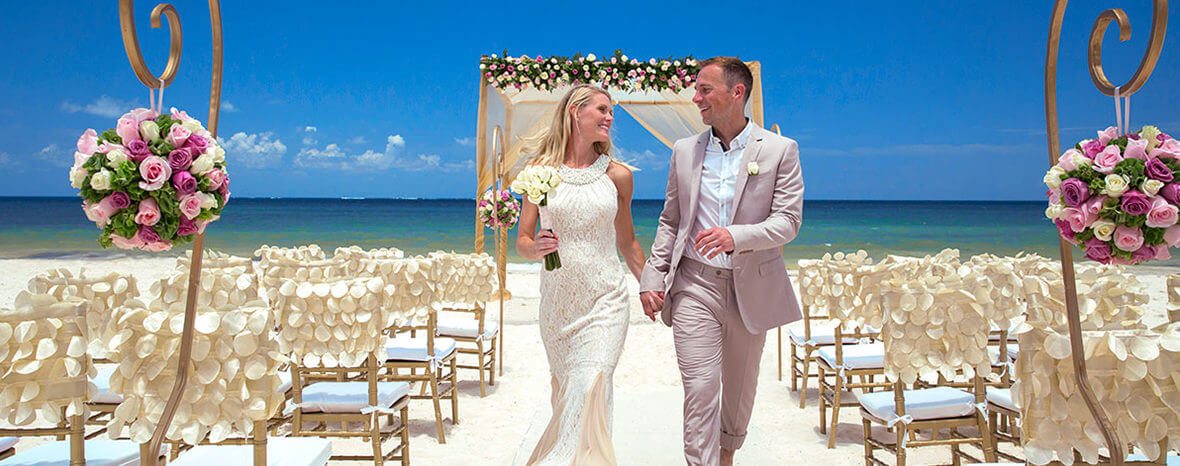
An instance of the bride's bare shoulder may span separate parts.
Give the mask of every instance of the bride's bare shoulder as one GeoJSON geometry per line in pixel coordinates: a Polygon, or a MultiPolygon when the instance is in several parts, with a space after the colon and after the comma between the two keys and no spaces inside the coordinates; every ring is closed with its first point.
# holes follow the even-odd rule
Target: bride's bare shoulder
{"type": "Polygon", "coordinates": [[[632,172],[633,168],[626,164],[612,160],[607,167],[606,174],[621,192],[625,188],[630,189],[633,185],[633,176],[632,172]]]}

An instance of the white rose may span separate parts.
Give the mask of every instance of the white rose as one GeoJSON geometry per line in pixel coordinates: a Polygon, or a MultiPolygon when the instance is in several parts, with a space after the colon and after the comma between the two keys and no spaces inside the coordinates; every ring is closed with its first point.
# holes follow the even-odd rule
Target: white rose
{"type": "Polygon", "coordinates": [[[554,171],[551,176],[548,183],[550,188],[554,188],[562,183],[562,179],[558,173],[554,171]]]}
{"type": "Polygon", "coordinates": [[[119,164],[129,159],[128,155],[124,151],[120,149],[114,149],[106,154],[107,161],[107,165],[112,168],[117,168],[119,164]]]}
{"type": "Polygon", "coordinates": [[[1116,174],[1110,174],[1105,177],[1105,182],[1106,186],[1102,193],[1108,196],[1116,198],[1121,196],[1129,188],[1129,181],[1125,176],[1116,174]]]}
{"type": "Polygon", "coordinates": [[[1103,241],[1110,241],[1117,227],[1116,223],[1103,219],[1099,219],[1092,224],[1092,226],[1095,237],[1103,241]]]}
{"type": "Polygon", "coordinates": [[[1061,204],[1051,203],[1048,207],[1045,212],[1046,217],[1051,220],[1055,220],[1059,218],[1064,208],[1061,204]]]}
{"type": "Polygon", "coordinates": [[[1084,166],[1092,166],[1092,160],[1081,153],[1080,152],[1073,154],[1073,161],[1076,167],[1080,168],[1084,166]]]}
{"type": "Polygon", "coordinates": [[[97,191],[105,191],[110,190],[111,172],[105,169],[101,169],[100,171],[92,175],[90,179],[90,187],[97,191]]]}
{"type": "Polygon", "coordinates": [[[658,62],[654,59],[656,58],[650,58],[648,62],[651,65],[656,65],[657,63],[658,62]]]}
{"type": "Polygon", "coordinates": [[[201,209],[212,209],[217,207],[217,199],[211,194],[201,192],[196,193],[201,200],[201,209]]]}
{"type": "Polygon", "coordinates": [[[146,120],[142,122],[141,121],[139,129],[140,134],[146,142],[151,143],[158,141],[160,138],[160,129],[157,123],[150,120],[146,120]]]}
{"type": "Polygon", "coordinates": [[[1141,184],[1141,189],[1144,193],[1150,197],[1155,197],[1165,184],[1158,180],[1152,179],[1148,179],[1141,184]]]}
{"type": "Polygon", "coordinates": [[[189,120],[183,123],[182,126],[187,129],[193,134],[203,134],[206,130],[198,120],[192,119],[194,120],[189,120]]]}
{"type": "Polygon", "coordinates": [[[210,154],[207,153],[202,155],[192,162],[189,171],[195,175],[203,175],[212,170],[214,165],[213,158],[210,154]]]}
{"type": "Polygon", "coordinates": [[[586,56],[587,60],[591,61],[595,61],[596,59],[596,58],[595,54],[591,53],[586,56]]]}
{"type": "Polygon", "coordinates": [[[1060,177],[1066,173],[1060,166],[1054,166],[1049,169],[1043,179],[1043,182],[1052,189],[1056,189],[1060,187],[1062,181],[1060,177]]]}
{"type": "Polygon", "coordinates": [[[628,61],[628,57],[625,55],[620,56],[621,60],[625,62],[628,61]]]}
{"type": "Polygon", "coordinates": [[[88,171],[80,165],[77,165],[71,168],[69,175],[71,187],[77,189],[81,189],[85,181],[88,174],[88,171]]]}

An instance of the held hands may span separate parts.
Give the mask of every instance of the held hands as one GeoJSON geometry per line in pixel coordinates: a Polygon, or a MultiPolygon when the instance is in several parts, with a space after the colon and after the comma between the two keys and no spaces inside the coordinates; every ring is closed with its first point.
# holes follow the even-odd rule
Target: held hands
{"type": "Polygon", "coordinates": [[[644,312],[652,321],[655,321],[656,315],[662,308],[664,304],[665,293],[660,291],[647,291],[639,293],[644,312]]]}
{"type": "Polygon", "coordinates": [[[698,252],[708,259],[712,259],[721,252],[732,253],[735,248],[733,237],[727,229],[722,227],[715,227],[699,232],[694,241],[694,246],[698,252]]]}
{"type": "Polygon", "coordinates": [[[534,247],[537,258],[541,258],[550,253],[557,251],[559,246],[558,239],[552,231],[546,229],[539,232],[534,242],[534,247]]]}

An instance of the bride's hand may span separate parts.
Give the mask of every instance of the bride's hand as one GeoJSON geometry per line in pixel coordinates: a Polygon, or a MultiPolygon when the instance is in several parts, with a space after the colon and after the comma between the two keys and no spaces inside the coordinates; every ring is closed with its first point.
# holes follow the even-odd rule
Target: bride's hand
{"type": "Polygon", "coordinates": [[[558,239],[552,231],[548,230],[543,230],[538,233],[534,244],[537,257],[542,257],[558,250],[558,239]]]}

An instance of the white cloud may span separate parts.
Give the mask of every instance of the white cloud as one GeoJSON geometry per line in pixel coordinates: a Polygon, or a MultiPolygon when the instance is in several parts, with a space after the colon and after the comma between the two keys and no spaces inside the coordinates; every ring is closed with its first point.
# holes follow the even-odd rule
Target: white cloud
{"type": "Polygon", "coordinates": [[[0,166],[4,166],[15,165],[11,158],[8,154],[4,152],[0,152],[0,166]]]}
{"type": "Polygon", "coordinates": [[[465,147],[474,145],[476,141],[475,138],[469,137],[465,137],[463,138],[455,138],[454,141],[458,144],[465,147]]]}
{"type": "Polygon", "coordinates": [[[250,168],[263,168],[273,165],[281,159],[287,148],[279,138],[273,137],[273,133],[269,132],[249,134],[242,132],[237,132],[228,139],[219,138],[219,142],[235,163],[239,163],[250,168]]]}
{"type": "Polygon", "coordinates": [[[388,135],[386,139],[386,144],[383,150],[368,149],[358,154],[351,153],[338,144],[332,143],[321,148],[313,145],[303,146],[293,161],[297,167],[360,171],[371,171],[398,170],[415,172],[420,171],[436,171],[453,172],[473,169],[474,164],[470,160],[456,163],[444,162],[438,154],[419,154],[415,156],[402,155],[406,142],[402,135],[388,135]]]}
{"type": "Polygon", "coordinates": [[[94,115],[111,118],[119,117],[133,107],[135,103],[131,101],[122,101],[102,94],[96,101],[86,104],[76,104],[69,101],[63,102],[61,106],[62,110],[68,113],[76,113],[81,112],[94,115]]]}
{"type": "Polygon", "coordinates": [[[638,168],[661,169],[668,169],[670,158],[670,154],[658,154],[648,149],[641,152],[632,151],[615,145],[615,157],[619,160],[638,168]]]}
{"type": "Polygon", "coordinates": [[[364,144],[367,142],[364,136],[358,136],[351,138],[349,141],[350,144],[359,145],[364,144]]]}
{"type": "Polygon", "coordinates": [[[70,167],[73,163],[73,152],[62,148],[55,143],[53,143],[44,147],[35,154],[36,157],[50,164],[61,167],[70,167]]]}
{"type": "Polygon", "coordinates": [[[315,134],[319,130],[314,126],[306,126],[300,130],[304,133],[302,141],[303,146],[312,146],[317,143],[317,139],[315,138],[315,134]]]}
{"type": "Polygon", "coordinates": [[[230,113],[237,112],[238,108],[231,102],[227,100],[222,100],[221,105],[221,110],[225,112],[230,113]]]}

